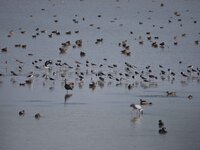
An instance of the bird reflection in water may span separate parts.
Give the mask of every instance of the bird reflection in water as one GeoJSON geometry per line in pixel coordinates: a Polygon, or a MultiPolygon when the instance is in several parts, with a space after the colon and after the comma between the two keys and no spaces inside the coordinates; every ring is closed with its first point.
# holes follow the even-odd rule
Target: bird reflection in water
{"type": "Polygon", "coordinates": [[[66,94],[64,98],[64,103],[66,104],[68,100],[72,95],[73,94],[66,94]]]}
{"type": "Polygon", "coordinates": [[[131,119],[132,124],[133,123],[136,124],[140,123],[142,117],[139,115],[135,116],[131,119]]]}

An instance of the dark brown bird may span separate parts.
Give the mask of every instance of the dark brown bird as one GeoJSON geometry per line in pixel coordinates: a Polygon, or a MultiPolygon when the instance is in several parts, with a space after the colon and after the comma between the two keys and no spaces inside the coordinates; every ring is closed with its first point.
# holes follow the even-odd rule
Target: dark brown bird
{"type": "Polygon", "coordinates": [[[166,94],[167,92],[167,96],[175,97],[176,96],[176,92],[172,91],[171,92],[167,91],[166,94]]]}
{"type": "Polygon", "coordinates": [[[65,81],[65,85],[64,86],[67,91],[68,94],[68,90],[73,90],[74,86],[74,83],[73,82],[67,83],[66,78],[65,81]]]}
{"type": "Polygon", "coordinates": [[[23,111],[19,111],[19,116],[24,116],[25,114],[25,110],[21,110],[23,111]]]}
{"type": "Polygon", "coordinates": [[[162,120],[159,120],[158,123],[159,128],[165,127],[164,126],[164,124],[162,120]]]}
{"type": "Polygon", "coordinates": [[[81,51],[80,54],[81,57],[83,57],[87,54],[85,52],[81,51]]]}
{"type": "Polygon", "coordinates": [[[41,116],[40,113],[36,113],[35,115],[35,119],[40,119],[41,116]]]}
{"type": "Polygon", "coordinates": [[[159,129],[159,134],[166,134],[167,132],[165,127],[161,127],[163,128],[159,129]]]}
{"type": "Polygon", "coordinates": [[[148,102],[148,101],[140,99],[140,105],[152,105],[152,102],[148,102]]]}

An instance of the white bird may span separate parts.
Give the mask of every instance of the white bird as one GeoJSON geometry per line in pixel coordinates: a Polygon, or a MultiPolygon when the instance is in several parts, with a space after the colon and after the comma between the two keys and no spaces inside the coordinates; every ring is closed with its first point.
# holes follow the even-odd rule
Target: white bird
{"type": "Polygon", "coordinates": [[[138,110],[140,114],[143,114],[143,110],[141,106],[142,105],[135,104],[131,104],[130,107],[131,107],[135,110],[138,110]]]}

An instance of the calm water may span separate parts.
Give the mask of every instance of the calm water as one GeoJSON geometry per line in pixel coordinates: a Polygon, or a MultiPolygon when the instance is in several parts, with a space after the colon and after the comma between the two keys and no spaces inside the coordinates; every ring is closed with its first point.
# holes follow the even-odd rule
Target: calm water
{"type": "Polygon", "coordinates": [[[199,42],[194,42],[200,40],[199,26],[200,16],[200,4],[199,0],[172,1],[118,0],[104,0],[100,1],[94,0],[46,0],[42,1],[20,0],[16,1],[8,0],[1,0],[0,5],[0,84],[0,150],[7,150],[64,149],[75,150],[79,149],[84,150],[92,149],[101,150],[130,150],[134,149],[143,150],[147,149],[158,150],[162,149],[166,150],[171,149],[181,150],[188,149],[196,150],[200,149],[200,132],[199,128],[200,120],[200,78],[199,74],[200,60],[199,42]],[[140,115],[129,107],[133,103],[139,104],[139,99],[146,99],[154,104],[150,106],[143,106],[144,114],[140,115]],[[100,71],[104,73],[104,81],[93,90],[88,87],[92,81],[100,81],[97,75],[100,71]],[[121,54],[122,47],[118,44],[125,40],[132,55],[128,56],[121,54]],[[164,120],[168,133],[164,135],[159,134],[158,120],[164,120]],[[59,49],[65,41],[70,41],[71,45],[64,54],[59,54],[59,49]],[[75,84],[73,91],[66,91],[64,87],[64,79],[75,84]],[[33,80],[32,84],[19,85],[25,83],[28,74],[33,74],[33,80]],[[51,70],[45,69],[44,65],[47,60],[52,60],[51,70]],[[72,48],[76,41],[82,39],[82,47],[72,48]],[[176,91],[176,97],[166,96],[166,91],[176,91]],[[38,111],[42,117],[38,120],[33,117],[38,111]],[[16,44],[25,44],[27,48],[15,47],[16,44]],[[18,112],[25,109],[25,116],[19,116],[18,112]],[[86,57],[80,57],[80,51],[86,52],[86,57]],[[158,49],[151,46],[153,42],[158,43],[158,49]],[[157,79],[148,78],[150,74],[155,75],[157,79]],[[126,71],[127,66],[125,62],[135,67],[131,67],[126,71]],[[103,38],[103,42],[95,43],[99,38],[103,38]],[[129,84],[134,85],[131,90],[127,88],[129,84]],[[84,81],[79,80],[80,75],[84,76],[84,81]],[[185,73],[188,77],[182,77],[181,72],[185,73]],[[71,35],[65,35],[67,31],[71,31],[71,35]],[[173,81],[172,71],[176,74],[173,81]],[[193,96],[192,100],[188,100],[189,95],[193,96]],[[7,52],[3,52],[2,48],[7,48],[7,52]],[[159,47],[164,42],[164,48],[159,47]],[[141,77],[146,77],[147,83],[141,77]],[[161,70],[166,72],[161,75],[161,70]],[[13,75],[12,70],[18,75],[13,75]],[[110,79],[108,74],[113,75],[110,79]],[[61,66],[55,64],[60,62],[61,66]],[[52,33],[53,30],[58,34],[52,33]],[[162,2],[164,6],[160,7],[162,2]]]}

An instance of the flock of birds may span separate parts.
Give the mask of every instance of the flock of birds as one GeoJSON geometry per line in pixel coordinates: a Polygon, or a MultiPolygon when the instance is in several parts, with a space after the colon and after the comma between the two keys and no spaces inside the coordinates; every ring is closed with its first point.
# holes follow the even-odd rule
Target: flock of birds
{"type": "MultiPolygon", "coordinates": [[[[73,65],[69,65],[67,62],[63,62],[60,60],[52,61],[54,60],[49,60],[43,61],[42,59],[34,60],[32,64],[31,70],[27,72],[25,70],[23,73],[23,67],[26,64],[22,61],[17,59],[15,60],[16,64],[14,69],[9,71],[9,65],[5,61],[5,68],[1,69],[0,76],[0,83],[3,84],[3,78],[10,76],[10,80],[13,84],[17,84],[21,87],[24,86],[29,85],[33,86],[35,81],[36,83],[38,78],[42,79],[43,84],[41,85],[45,86],[46,82],[50,81],[53,83],[57,81],[61,81],[62,86],[64,82],[64,87],[67,91],[72,90],[77,84],[79,88],[82,88],[85,83],[88,84],[88,87],[93,90],[98,86],[102,88],[106,84],[109,86],[123,86],[129,90],[139,87],[145,88],[156,87],[158,86],[160,82],[168,82],[173,84],[177,79],[181,84],[186,85],[191,81],[197,81],[198,84],[200,80],[200,69],[192,66],[194,65],[188,65],[185,69],[185,71],[177,72],[173,71],[173,69],[159,65],[155,70],[155,67],[153,68],[149,65],[142,69],[127,62],[124,62],[123,67],[120,67],[116,64],[107,64],[108,59],[104,57],[103,63],[99,64],[86,60],[85,63],[76,60],[73,65]],[[3,73],[3,70],[7,71],[3,73]]],[[[170,91],[172,92],[167,91],[167,96],[175,96],[177,92],[170,91]]],[[[54,89],[54,87],[49,87],[50,91],[54,89]]]]}
{"type": "MultiPolygon", "coordinates": [[[[22,111],[19,111],[18,115],[19,113],[19,116],[24,116],[25,114],[25,110],[20,110],[22,111]]],[[[34,115],[35,119],[40,119],[41,115],[40,113],[37,113],[34,115]]]]}
{"type": "MultiPolygon", "coordinates": [[[[152,105],[152,102],[148,102],[147,100],[140,99],[140,104],[132,104],[129,106],[133,108],[133,112],[135,109],[139,115],[140,118],[140,115],[143,115],[143,110],[142,106],[145,105],[152,105]]],[[[158,123],[159,128],[158,133],[161,134],[166,134],[167,132],[165,125],[164,127],[164,122],[161,120],[159,120],[158,123]]]]}
{"type": "MultiPolygon", "coordinates": [[[[136,112],[139,116],[140,118],[140,115],[143,115],[143,107],[141,106],[145,106],[147,105],[151,106],[153,103],[146,100],[140,99],[140,104],[136,104],[134,103],[129,106],[134,110],[132,111],[136,111],[136,112]]],[[[169,131],[167,131],[165,125],[164,127],[164,122],[162,120],[158,120],[158,124],[159,128],[158,133],[161,134],[165,134],[169,131]]],[[[166,94],[167,97],[176,97],[176,92],[174,91],[170,91],[172,92],[167,91],[166,94]]],[[[188,100],[190,100],[194,97],[192,95],[188,95],[188,100]]]]}
{"type": "MultiPolygon", "coordinates": [[[[109,58],[102,58],[101,64],[94,61],[88,60],[86,51],[83,51],[84,44],[84,39],[79,38],[74,41],[67,40],[61,43],[60,44],[57,50],[59,54],[64,55],[71,49],[80,49],[79,58],[70,63],[64,60],[58,59],[52,59],[34,58],[34,53],[27,53],[30,62],[25,62],[24,60],[14,59],[15,63],[10,64],[9,60],[6,59],[12,49],[7,47],[1,47],[1,53],[3,53],[5,57],[1,62],[0,79],[0,84],[3,84],[3,78],[10,77],[11,83],[19,86],[20,87],[33,86],[39,82],[45,87],[49,81],[53,83],[48,87],[51,92],[55,89],[55,82],[61,82],[61,87],[67,91],[67,96],[65,96],[65,100],[69,98],[72,94],[68,93],[77,87],[80,88],[87,87],[93,91],[98,87],[102,88],[107,84],[108,87],[124,87],[130,91],[140,87],[145,88],[158,87],[160,82],[169,82],[173,84],[177,80],[181,82],[181,84],[187,85],[190,81],[194,81],[200,82],[200,67],[189,64],[187,66],[183,66],[182,59],[177,62],[181,68],[185,67],[180,71],[175,70],[172,68],[159,64],[155,66],[148,65],[143,68],[136,66],[129,61],[121,62],[117,64],[110,62],[109,58]],[[29,71],[26,71],[28,67],[29,71]]],[[[135,37],[135,39],[139,45],[144,45],[146,38],[152,48],[159,48],[163,49],[168,47],[169,44],[161,40],[159,36],[147,31],[144,36],[135,37]]],[[[63,33],[58,30],[49,31],[40,29],[38,26],[31,35],[31,40],[34,40],[43,34],[47,35],[47,38],[53,38],[56,36],[65,35],[68,39],[73,33],[76,37],[82,30],[68,31],[63,33]]],[[[133,50],[129,40],[124,40],[116,42],[119,49],[119,53],[128,57],[132,54],[133,50]]],[[[152,102],[140,99],[140,104],[131,104],[130,106],[140,114],[143,114],[143,105],[152,105],[152,102]]],[[[173,17],[169,17],[168,24],[170,24],[177,20],[180,24],[180,28],[183,26],[181,17],[182,15],[180,11],[175,11],[173,17]]],[[[72,22],[77,26],[81,21],[86,23],[87,17],[79,17],[76,13],[72,22]]],[[[173,45],[177,47],[179,38],[183,38],[187,36],[187,34],[182,32],[181,36],[174,35],[172,39],[173,45]]],[[[167,133],[166,128],[161,120],[159,120],[159,133],[163,134],[167,133]]],[[[17,43],[12,46],[15,48],[28,49],[30,46],[22,43],[17,43]]],[[[101,37],[94,39],[94,44],[99,45],[104,43],[105,39],[101,37]]],[[[14,38],[16,34],[14,30],[10,30],[7,35],[8,40],[14,38]]],[[[167,91],[165,96],[176,96],[176,91],[167,91]]],[[[20,34],[29,36],[28,32],[21,28],[19,28],[20,34]]],[[[59,25],[59,20],[57,19],[57,15],[53,15],[54,23],[59,25]]],[[[25,116],[25,110],[21,110],[18,116],[25,116]]],[[[34,118],[38,119],[41,117],[40,113],[36,113],[34,118]]],[[[114,23],[118,21],[116,17],[109,23],[114,23]]],[[[200,42],[195,39],[194,44],[198,46],[200,42]]],[[[130,31],[129,36],[135,35],[133,31],[130,31]]],[[[103,15],[98,15],[97,19],[103,18],[103,15]]],[[[160,7],[165,7],[164,3],[160,3],[160,7]]],[[[192,100],[192,95],[188,95],[188,99],[192,100]]],[[[197,20],[193,20],[193,24],[197,24],[197,20]]],[[[90,23],[89,26],[94,27],[94,23],[90,23]]],[[[101,30],[101,26],[97,26],[96,29],[101,30]]],[[[46,9],[42,8],[42,12],[46,11],[46,9]]],[[[153,11],[149,9],[149,13],[153,13],[153,11]]],[[[139,25],[144,24],[140,20],[139,25]]],[[[158,28],[163,29],[163,25],[158,28]]],[[[30,18],[34,18],[32,14],[30,18]]],[[[151,20],[150,16],[147,20],[151,20]]],[[[123,23],[119,25],[123,27],[123,23]]],[[[154,29],[157,25],[153,25],[154,29]]],[[[189,13],[189,10],[185,11],[189,13]]],[[[200,35],[200,33],[196,34],[200,35]]]]}
{"type": "MultiPolygon", "coordinates": [[[[185,71],[180,72],[176,72],[169,68],[164,67],[160,65],[156,70],[151,69],[150,64],[141,70],[141,69],[127,62],[124,62],[124,67],[121,68],[116,65],[118,64],[107,64],[107,58],[104,58],[104,62],[100,64],[96,64],[87,60],[83,63],[76,60],[73,66],[59,60],[55,62],[51,60],[46,60],[44,63],[42,59],[35,60],[32,63],[31,71],[27,72],[23,72],[23,68],[24,62],[16,59],[16,66],[15,70],[8,71],[9,67],[5,66],[6,73],[0,72],[0,79],[10,76],[10,80],[12,84],[17,84],[21,87],[25,87],[27,85],[34,86],[34,81],[39,82],[35,79],[41,79],[44,87],[49,80],[53,83],[60,80],[62,86],[64,83],[64,88],[68,91],[77,86],[80,88],[82,88],[84,84],[88,84],[89,89],[95,90],[97,86],[98,87],[103,88],[106,83],[108,87],[117,86],[123,86],[129,90],[140,87],[145,88],[158,87],[160,82],[168,82],[173,84],[177,79],[181,84],[186,85],[191,81],[197,81],[198,84],[200,80],[200,71],[199,67],[195,68],[191,65],[186,67],[185,71]]],[[[170,92],[168,90],[166,93],[167,96],[175,96],[177,92],[173,91],[170,92]]],[[[52,90],[56,87],[52,83],[48,90],[52,90]]],[[[191,100],[192,95],[187,97],[191,100]]],[[[2,79],[0,83],[3,84],[3,80],[2,79]]]]}

